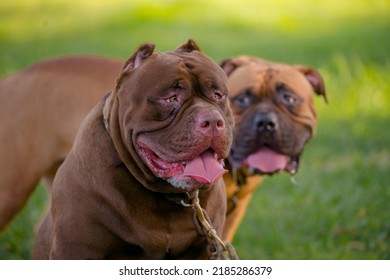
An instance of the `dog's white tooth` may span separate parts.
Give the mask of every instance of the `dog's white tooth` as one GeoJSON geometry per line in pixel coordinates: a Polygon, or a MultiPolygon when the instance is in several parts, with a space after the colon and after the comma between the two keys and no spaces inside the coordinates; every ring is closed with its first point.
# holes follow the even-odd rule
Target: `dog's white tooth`
{"type": "Polygon", "coordinates": [[[292,166],[290,170],[290,174],[294,175],[295,174],[297,173],[297,169],[298,163],[295,161],[294,160],[291,164],[292,166]]]}

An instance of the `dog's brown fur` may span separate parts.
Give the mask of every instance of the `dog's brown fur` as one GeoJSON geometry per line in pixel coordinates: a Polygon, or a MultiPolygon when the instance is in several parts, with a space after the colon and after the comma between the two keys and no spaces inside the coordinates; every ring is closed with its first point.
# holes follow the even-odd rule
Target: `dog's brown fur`
{"type": "MultiPolygon", "coordinates": [[[[7,171],[0,174],[0,228],[4,229],[18,211],[22,208],[38,181],[42,178],[50,185],[56,170],[70,150],[80,123],[87,113],[100,98],[111,90],[123,63],[118,60],[96,57],[75,56],[54,59],[36,64],[19,73],[0,80],[0,118],[4,120],[0,130],[0,169],[7,171]]],[[[228,198],[228,213],[224,233],[225,239],[231,241],[244,215],[253,193],[263,179],[263,175],[250,174],[245,168],[241,168],[234,173],[238,175],[233,179],[232,170],[224,176],[228,198]]],[[[242,56],[224,61],[221,65],[229,77],[231,94],[237,94],[242,87],[258,87],[265,82],[259,75],[257,79],[233,80],[231,74],[236,73],[238,69],[248,64],[268,66],[270,69],[281,64],[265,61],[257,58],[242,56]]],[[[321,76],[314,69],[303,66],[294,66],[295,70],[307,78],[307,82],[300,80],[304,84],[312,84],[311,93],[315,91],[325,97],[324,85],[321,76]]]]}
{"type": "Polygon", "coordinates": [[[172,52],[162,53],[154,51],[154,44],[144,44],[126,63],[111,94],[99,102],[83,122],[70,152],[56,174],[53,186],[51,206],[38,232],[33,257],[40,259],[207,259],[214,248],[209,246],[208,239],[197,229],[193,209],[180,205],[181,200],[187,201],[187,195],[198,191],[200,202],[218,235],[222,233],[226,210],[226,198],[223,180],[218,169],[222,169],[221,161],[228,156],[232,139],[233,118],[229,107],[227,78],[221,68],[201,53],[197,45],[191,40],[172,52]],[[199,161],[207,166],[218,167],[212,174],[205,173],[199,161]],[[192,166],[190,175],[185,175],[187,166],[192,166]]]}

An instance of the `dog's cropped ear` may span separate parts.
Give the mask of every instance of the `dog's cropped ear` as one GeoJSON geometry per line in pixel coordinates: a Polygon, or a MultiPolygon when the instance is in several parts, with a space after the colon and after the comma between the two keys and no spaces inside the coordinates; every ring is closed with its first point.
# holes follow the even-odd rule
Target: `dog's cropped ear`
{"type": "Polygon", "coordinates": [[[179,46],[176,50],[179,51],[191,53],[193,51],[201,51],[200,47],[197,44],[194,40],[190,39],[187,42],[179,46]]]}
{"type": "Polygon", "coordinates": [[[154,52],[155,46],[155,45],[150,43],[146,43],[142,45],[138,48],[138,49],[126,62],[123,68],[122,72],[129,72],[139,67],[143,62],[145,60],[154,52]]]}
{"type": "Polygon", "coordinates": [[[219,64],[220,66],[226,74],[228,77],[238,66],[235,62],[234,64],[234,59],[230,58],[226,58],[228,59],[223,59],[219,64]]]}
{"type": "Polygon", "coordinates": [[[327,104],[328,102],[327,97],[325,89],[325,85],[322,77],[320,73],[316,70],[307,66],[299,65],[294,65],[294,68],[301,72],[306,78],[309,82],[313,88],[315,93],[318,95],[323,96],[324,99],[327,104]]]}
{"type": "Polygon", "coordinates": [[[130,72],[134,70],[140,66],[145,60],[153,54],[156,45],[149,43],[145,43],[139,47],[137,51],[126,61],[119,76],[116,81],[116,85],[113,91],[106,97],[105,104],[103,110],[103,116],[105,125],[107,130],[109,130],[109,125],[111,114],[112,109],[114,105],[116,98],[116,94],[119,89],[121,85],[122,79],[130,72]]]}
{"type": "Polygon", "coordinates": [[[136,69],[149,57],[153,54],[155,47],[155,45],[150,43],[146,43],[142,45],[138,48],[138,49],[125,63],[122,69],[119,77],[117,78],[115,91],[119,89],[123,78],[127,74],[136,69]]]}
{"type": "Polygon", "coordinates": [[[254,63],[259,64],[267,63],[264,60],[260,59],[250,56],[244,55],[243,55],[236,57],[232,58],[228,58],[223,60],[219,63],[220,67],[223,69],[227,76],[230,76],[237,68],[245,65],[254,63]]]}

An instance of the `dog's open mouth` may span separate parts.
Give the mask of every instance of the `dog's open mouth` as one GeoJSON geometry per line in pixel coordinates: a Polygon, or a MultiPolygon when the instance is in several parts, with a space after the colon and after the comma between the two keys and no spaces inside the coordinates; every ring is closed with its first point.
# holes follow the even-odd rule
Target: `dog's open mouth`
{"type": "Polygon", "coordinates": [[[207,149],[200,154],[189,160],[177,162],[170,162],[161,158],[149,148],[143,147],[139,147],[138,152],[142,159],[156,176],[165,179],[185,180],[192,179],[201,184],[209,185],[215,183],[220,177],[228,171],[224,167],[224,161],[211,149],[207,149]]]}
{"type": "Polygon", "coordinates": [[[281,171],[286,171],[292,174],[296,174],[298,167],[298,159],[293,158],[287,155],[279,153],[274,150],[267,147],[262,147],[254,153],[249,155],[244,161],[244,164],[250,168],[256,169],[257,173],[268,174],[272,174],[281,171]]]}
{"type": "Polygon", "coordinates": [[[242,164],[247,167],[253,173],[262,175],[266,174],[270,175],[281,171],[285,171],[293,175],[298,171],[299,165],[299,156],[291,156],[280,153],[266,146],[259,148],[256,152],[251,154],[242,161],[242,164]]]}

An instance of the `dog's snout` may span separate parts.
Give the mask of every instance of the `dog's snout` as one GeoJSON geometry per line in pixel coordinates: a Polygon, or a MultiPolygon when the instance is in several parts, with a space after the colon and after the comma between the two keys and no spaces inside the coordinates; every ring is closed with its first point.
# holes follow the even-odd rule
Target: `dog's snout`
{"type": "Polygon", "coordinates": [[[200,113],[197,117],[196,121],[199,129],[206,133],[218,131],[224,129],[225,126],[225,122],[221,114],[216,110],[210,110],[212,111],[208,111],[200,113]]]}
{"type": "Polygon", "coordinates": [[[259,132],[274,132],[277,128],[278,127],[277,118],[275,114],[271,113],[263,113],[261,112],[257,114],[256,115],[254,119],[254,128],[259,132]]]}

